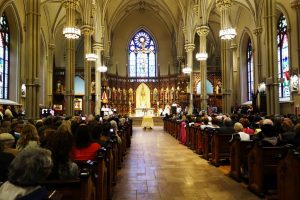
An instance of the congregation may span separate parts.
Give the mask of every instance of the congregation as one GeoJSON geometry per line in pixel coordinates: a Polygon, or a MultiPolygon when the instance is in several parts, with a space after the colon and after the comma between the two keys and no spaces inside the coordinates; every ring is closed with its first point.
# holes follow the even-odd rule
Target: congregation
{"type": "Polygon", "coordinates": [[[296,115],[287,115],[261,116],[257,114],[233,114],[229,115],[219,114],[213,114],[210,116],[204,112],[196,116],[185,115],[168,117],[164,118],[164,129],[174,137],[182,144],[188,147],[207,160],[213,165],[218,167],[222,165],[230,165],[229,175],[238,182],[242,181],[248,185],[248,189],[261,197],[269,196],[276,192],[276,198],[283,199],[295,199],[299,198],[299,192],[296,192],[299,185],[297,172],[299,168],[300,132],[300,118],[296,115]],[[293,181],[292,185],[288,184],[293,181]]]}
{"type": "MultiPolygon", "coordinates": [[[[126,146],[130,143],[130,136],[128,136],[130,128],[130,122],[129,118],[115,115],[103,117],[90,115],[84,120],[79,116],[69,117],[55,116],[50,116],[38,120],[24,119],[6,115],[5,111],[0,129],[0,169],[0,200],[19,199],[56,199],[48,197],[51,192],[58,192],[52,189],[53,182],[72,180],[82,181],[81,178],[88,173],[92,174],[87,165],[95,165],[95,161],[100,167],[99,155],[105,156],[104,166],[110,166],[116,169],[117,161],[119,167],[125,153],[126,146]],[[119,155],[113,153],[114,159],[109,160],[109,148],[119,155]],[[114,160],[114,165],[106,164],[114,160]]],[[[99,180],[107,183],[105,191],[108,191],[113,183],[116,171],[112,170],[107,167],[106,180],[99,180]]],[[[81,194],[86,199],[91,199],[97,195],[104,199],[110,195],[110,192],[104,192],[98,193],[93,191],[88,194],[81,194]]],[[[96,171],[92,176],[100,177],[99,171],[96,171]]],[[[91,190],[89,184],[85,190],[91,190]]],[[[68,188],[68,183],[64,185],[68,188]]],[[[59,193],[55,195],[65,195],[59,193]]],[[[55,185],[53,189],[57,189],[55,185]]]]}

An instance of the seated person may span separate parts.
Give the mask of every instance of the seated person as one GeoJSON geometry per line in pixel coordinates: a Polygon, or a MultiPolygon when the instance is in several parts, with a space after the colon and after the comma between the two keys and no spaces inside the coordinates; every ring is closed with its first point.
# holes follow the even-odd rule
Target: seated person
{"type": "Polygon", "coordinates": [[[243,126],[244,127],[243,132],[244,132],[250,135],[254,134],[254,130],[250,128],[249,129],[249,124],[250,124],[248,119],[244,117],[242,117],[239,121],[243,126]]]}
{"type": "Polygon", "coordinates": [[[300,123],[298,123],[294,128],[295,133],[295,137],[293,143],[293,144],[298,151],[300,151],[300,123]]]}
{"type": "Polygon", "coordinates": [[[108,143],[109,140],[111,135],[110,131],[110,127],[111,127],[109,122],[105,122],[102,126],[102,130],[100,138],[100,143],[101,147],[107,147],[108,143]]]}
{"type": "Polygon", "coordinates": [[[8,180],[0,188],[0,199],[11,200],[19,199],[20,200],[32,200],[37,199],[42,200],[48,198],[48,194],[47,190],[39,185],[40,182],[47,178],[47,177],[51,171],[52,167],[51,152],[48,150],[40,148],[27,148],[18,154],[12,162],[9,168],[8,173],[8,180]]]}
{"type": "Polygon", "coordinates": [[[2,142],[3,146],[3,152],[10,153],[14,155],[15,156],[20,152],[17,149],[13,148],[15,144],[15,139],[12,134],[6,133],[1,133],[0,136],[0,142],[2,142]]]}
{"type": "Polygon", "coordinates": [[[211,124],[211,128],[220,128],[219,125],[220,123],[218,118],[214,117],[212,117],[211,124]]]}
{"type": "MultiPolygon", "coordinates": [[[[13,154],[9,153],[4,151],[5,147],[4,146],[4,142],[0,140],[0,182],[3,182],[7,180],[8,172],[8,168],[10,164],[15,157],[13,154]]],[[[13,137],[12,134],[11,137],[13,137]]],[[[1,135],[4,133],[0,134],[1,135]]]]}
{"type": "Polygon", "coordinates": [[[17,143],[16,148],[20,151],[26,148],[35,148],[39,147],[39,138],[37,130],[35,126],[31,124],[27,123],[29,124],[24,125],[23,129],[22,130],[20,138],[17,143]]]}
{"type": "Polygon", "coordinates": [[[115,120],[111,120],[110,122],[110,126],[112,130],[111,134],[113,134],[111,135],[117,137],[117,140],[120,145],[122,142],[122,140],[120,136],[119,135],[118,126],[116,121],[115,120]]]}
{"type": "Polygon", "coordinates": [[[219,128],[219,132],[223,134],[231,134],[235,133],[235,131],[232,125],[233,125],[232,122],[231,118],[227,117],[225,117],[223,121],[224,126],[223,124],[223,126],[219,128]]]}
{"type": "Polygon", "coordinates": [[[242,142],[243,141],[249,141],[250,139],[250,135],[244,132],[243,133],[244,128],[242,124],[238,122],[237,121],[234,125],[234,127],[235,133],[239,135],[242,142]]]}
{"type": "Polygon", "coordinates": [[[47,140],[46,144],[44,148],[49,149],[52,153],[53,166],[52,171],[49,177],[49,179],[73,179],[78,177],[79,173],[78,167],[76,163],[72,162],[70,158],[73,142],[73,137],[70,131],[70,127],[66,127],[68,126],[66,124],[62,124],[57,130],[58,131],[53,132],[50,137],[47,138],[47,140]]]}
{"type": "Polygon", "coordinates": [[[93,142],[88,125],[82,124],[77,127],[77,128],[75,136],[75,144],[72,149],[72,155],[74,160],[84,161],[85,160],[94,160],[96,157],[98,151],[101,147],[99,143],[93,142]]]}
{"type": "Polygon", "coordinates": [[[204,129],[212,126],[209,125],[209,118],[206,116],[202,118],[202,123],[204,123],[200,126],[202,131],[203,129],[204,131],[204,129]]]}
{"type": "Polygon", "coordinates": [[[290,118],[284,118],[281,125],[282,125],[282,130],[284,131],[280,134],[280,138],[282,142],[282,143],[287,144],[293,144],[294,139],[296,134],[294,131],[294,125],[290,118]]]}
{"type": "Polygon", "coordinates": [[[275,128],[273,125],[273,121],[269,119],[264,119],[263,124],[261,128],[262,131],[261,132],[257,134],[256,141],[260,144],[264,146],[277,146],[279,145],[279,141],[276,133],[275,128]]]}
{"type": "Polygon", "coordinates": [[[22,131],[24,124],[25,123],[21,120],[15,121],[17,120],[13,121],[11,125],[11,129],[10,134],[12,134],[13,135],[15,139],[15,143],[13,147],[15,148],[17,140],[19,139],[20,135],[20,134],[22,131]]]}

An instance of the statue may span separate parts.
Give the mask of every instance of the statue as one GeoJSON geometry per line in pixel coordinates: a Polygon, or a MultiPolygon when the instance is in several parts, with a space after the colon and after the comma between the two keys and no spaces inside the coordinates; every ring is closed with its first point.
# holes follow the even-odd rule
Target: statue
{"type": "Polygon", "coordinates": [[[133,102],[133,91],[130,87],[129,92],[129,102],[133,102]]]}
{"type": "Polygon", "coordinates": [[[58,81],[56,87],[56,92],[59,93],[61,92],[61,83],[62,82],[58,81]]]}
{"type": "Polygon", "coordinates": [[[222,82],[220,80],[217,82],[216,89],[215,90],[216,94],[221,94],[222,92],[222,82]]]}
{"type": "Polygon", "coordinates": [[[156,88],[155,87],[153,94],[153,101],[158,101],[158,92],[156,88]]]}
{"type": "Polygon", "coordinates": [[[91,93],[95,93],[96,89],[96,83],[97,82],[93,81],[91,83],[91,93]]]}
{"type": "Polygon", "coordinates": [[[123,98],[126,103],[127,100],[127,94],[125,89],[123,89],[123,98]]]}
{"type": "Polygon", "coordinates": [[[141,93],[141,97],[140,106],[141,108],[145,108],[146,106],[146,97],[144,96],[146,96],[144,88],[144,85],[142,85],[141,93]]]}

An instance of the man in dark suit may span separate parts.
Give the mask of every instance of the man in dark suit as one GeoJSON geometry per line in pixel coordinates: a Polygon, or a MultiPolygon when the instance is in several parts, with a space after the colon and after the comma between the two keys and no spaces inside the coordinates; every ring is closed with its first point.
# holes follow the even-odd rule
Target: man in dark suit
{"type": "Polygon", "coordinates": [[[224,126],[220,127],[219,132],[223,134],[231,134],[235,133],[233,126],[233,124],[231,118],[227,117],[223,120],[223,125],[224,126]]]}

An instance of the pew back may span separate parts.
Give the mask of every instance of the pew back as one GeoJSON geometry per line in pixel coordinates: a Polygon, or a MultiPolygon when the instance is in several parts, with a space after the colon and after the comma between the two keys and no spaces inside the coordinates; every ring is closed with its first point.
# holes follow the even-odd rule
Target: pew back
{"type": "Polygon", "coordinates": [[[248,155],[250,151],[254,144],[254,142],[252,141],[241,141],[239,135],[234,135],[232,141],[231,140],[230,153],[230,166],[231,166],[229,175],[234,179],[239,182],[241,181],[241,169],[245,167],[245,165],[248,165],[248,155]]]}
{"type": "Polygon", "coordinates": [[[269,187],[274,187],[274,182],[276,183],[277,168],[281,159],[286,155],[288,148],[284,146],[270,147],[264,147],[260,145],[256,144],[251,150],[248,157],[249,173],[249,184],[248,189],[256,194],[260,196],[264,196],[267,189],[277,189],[269,187]]]}
{"type": "Polygon", "coordinates": [[[216,129],[213,132],[211,143],[211,153],[212,151],[211,158],[211,163],[216,166],[219,166],[220,164],[220,159],[229,159],[230,157],[230,141],[232,137],[232,134],[224,134],[218,131],[220,130],[216,129]]]}
{"type": "Polygon", "coordinates": [[[279,200],[296,200],[300,199],[300,153],[294,150],[290,150],[287,156],[282,160],[281,161],[278,168],[277,175],[278,182],[277,183],[279,200]]]}

